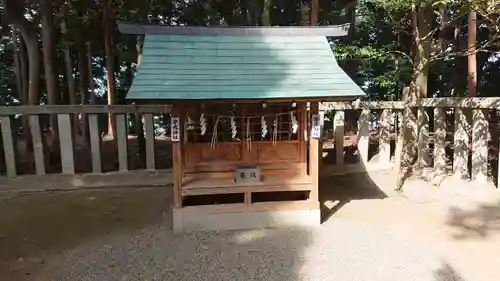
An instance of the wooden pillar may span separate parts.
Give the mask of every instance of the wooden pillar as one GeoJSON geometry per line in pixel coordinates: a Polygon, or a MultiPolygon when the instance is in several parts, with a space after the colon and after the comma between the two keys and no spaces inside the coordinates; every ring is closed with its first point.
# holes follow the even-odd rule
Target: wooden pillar
{"type": "Polygon", "coordinates": [[[446,175],[446,142],[445,144],[446,138],[446,114],[444,108],[435,108],[434,111],[434,169],[438,175],[446,175]]]}
{"type": "Polygon", "coordinates": [[[155,170],[156,163],[155,160],[155,146],[154,123],[154,119],[153,114],[145,114],[144,117],[145,130],[146,150],[146,169],[149,170],[155,170]]]}
{"type": "Polygon", "coordinates": [[[93,173],[102,173],[101,152],[101,138],[99,132],[98,114],[89,114],[88,117],[89,130],[90,140],[91,151],[92,165],[92,169],[93,173]]]}
{"type": "Polygon", "coordinates": [[[297,105],[298,111],[299,125],[297,133],[298,133],[298,137],[300,153],[300,157],[302,165],[301,170],[301,175],[307,175],[308,168],[307,167],[308,160],[307,157],[307,141],[305,137],[307,134],[307,110],[305,102],[298,102],[297,105]]]}
{"type": "Polygon", "coordinates": [[[118,151],[119,169],[120,173],[128,170],[128,136],[126,122],[127,121],[126,114],[117,114],[115,117],[115,121],[116,131],[114,131],[116,138],[118,151]]]}
{"type": "Polygon", "coordinates": [[[11,123],[10,116],[1,116],[0,118],[3,142],[5,158],[6,167],[6,171],[7,177],[15,177],[17,174],[16,165],[14,144],[12,136],[11,123]]]}
{"type": "Polygon", "coordinates": [[[470,129],[470,124],[468,119],[461,108],[455,108],[454,140],[453,170],[454,176],[461,179],[469,179],[468,164],[468,157],[469,137],[468,133],[470,129]]]}
{"type": "Polygon", "coordinates": [[[397,178],[397,187],[401,188],[405,180],[409,177],[413,159],[417,152],[417,142],[418,130],[416,110],[410,106],[412,101],[416,100],[416,92],[407,87],[403,92],[403,99],[405,102],[403,113],[402,129],[399,142],[401,143],[398,148],[397,154],[395,174],[397,178]]]}
{"type": "Polygon", "coordinates": [[[62,174],[74,174],[75,169],[74,165],[73,143],[72,132],[71,119],[69,114],[58,114],[57,116],[58,122],[59,132],[60,146],[61,156],[62,174]]]}
{"type": "Polygon", "coordinates": [[[487,118],[484,109],[473,109],[472,126],[472,180],[487,181],[488,177],[488,138],[489,126],[487,118]]]}
{"type": "Polygon", "coordinates": [[[358,125],[358,133],[357,137],[358,141],[357,140],[358,146],[358,150],[360,157],[361,164],[366,166],[368,162],[369,142],[369,124],[370,110],[365,108],[366,109],[363,109],[359,118],[358,125]]]}
{"type": "Polygon", "coordinates": [[[429,118],[428,113],[426,108],[420,107],[422,108],[418,108],[417,114],[418,130],[418,137],[417,141],[418,149],[417,153],[418,157],[418,168],[422,169],[428,167],[430,163],[429,146],[429,118]]]}
{"type": "MultiPolygon", "coordinates": [[[[320,139],[312,138],[310,132],[309,135],[309,172],[311,179],[311,186],[310,201],[319,201],[319,195],[318,197],[319,189],[319,163],[320,159],[319,157],[322,153],[322,149],[320,146],[320,139]]],[[[310,111],[311,115],[318,113],[318,102],[311,102],[310,107],[310,111]]],[[[312,128],[312,124],[308,127],[312,128]]],[[[312,123],[312,120],[308,121],[312,123]]]]}
{"type": "Polygon", "coordinates": [[[334,145],[336,157],[336,165],[344,165],[344,134],[345,116],[344,111],[335,111],[334,120],[334,145]]]}
{"type": "MultiPolygon", "coordinates": [[[[183,155],[182,146],[184,136],[183,133],[184,133],[182,129],[179,129],[180,137],[180,141],[176,142],[172,142],[172,150],[173,168],[172,166],[173,174],[173,199],[175,208],[182,208],[182,178],[184,161],[183,160],[183,155]]],[[[183,106],[179,104],[173,104],[171,117],[180,117],[180,128],[183,128],[184,118],[183,106]]]]}
{"type": "Polygon", "coordinates": [[[384,109],[380,118],[379,148],[379,153],[380,157],[378,162],[383,165],[386,165],[390,163],[390,141],[391,125],[390,120],[392,113],[390,109],[384,109]]]}
{"type": "Polygon", "coordinates": [[[45,169],[45,165],[43,147],[42,139],[41,135],[39,119],[38,115],[29,115],[29,123],[30,131],[32,139],[36,173],[38,175],[45,175],[46,171],[45,169]]]}

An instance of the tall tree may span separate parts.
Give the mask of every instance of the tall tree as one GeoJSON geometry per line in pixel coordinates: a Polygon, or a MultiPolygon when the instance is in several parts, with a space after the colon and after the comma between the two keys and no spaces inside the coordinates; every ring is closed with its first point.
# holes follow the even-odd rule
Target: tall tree
{"type": "Polygon", "coordinates": [[[27,101],[27,96],[24,96],[26,86],[23,82],[24,77],[21,68],[21,51],[23,51],[19,48],[23,46],[18,43],[18,34],[17,30],[13,25],[12,27],[11,34],[11,38],[13,46],[13,50],[14,70],[16,78],[16,85],[19,95],[20,99],[23,104],[27,101]]]}
{"type": "Polygon", "coordinates": [[[468,43],[467,47],[468,57],[468,97],[475,97],[477,94],[477,71],[476,48],[476,41],[477,35],[476,37],[477,23],[477,14],[475,10],[470,10],[468,17],[468,43]]]}
{"type": "MultiPolygon", "coordinates": [[[[112,29],[113,23],[112,24],[113,17],[112,15],[113,11],[110,6],[110,0],[104,0],[102,4],[102,26],[103,30],[106,61],[107,83],[107,97],[109,105],[115,104],[116,87],[115,76],[115,60],[113,34],[114,36],[114,30],[112,29]]],[[[113,114],[108,114],[108,136],[115,138],[116,130],[116,122],[113,114]]]]}
{"type": "Polygon", "coordinates": [[[91,105],[96,103],[96,98],[94,92],[94,80],[93,76],[92,59],[92,54],[91,43],[90,41],[86,43],[87,49],[87,70],[89,77],[88,75],[89,82],[88,80],[89,89],[90,101],[91,105]]]}
{"type": "Polygon", "coordinates": [[[312,26],[314,26],[318,25],[319,7],[319,0],[311,0],[310,15],[310,22],[312,26]]]}
{"type": "Polygon", "coordinates": [[[39,103],[40,91],[40,68],[41,64],[39,52],[40,50],[38,38],[38,33],[35,22],[28,21],[24,15],[24,7],[22,6],[22,2],[15,0],[4,0],[4,12],[6,17],[19,31],[26,45],[29,65],[29,89],[28,104],[34,105],[39,103]]]}
{"type": "Polygon", "coordinates": [[[261,17],[261,25],[266,26],[271,26],[271,14],[272,4],[272,0],[264,0],[262,12],[261,17]]]}
{"type": "MultiPolygon", "coordinates": [[[[46,86],[48,97],[48,104],[54,105],[58,103],[59,92],[58,77],[56,72],[55,63],[56,56],[55,55],[56,50],[55,37],[54,35],[55,31],[52,3],[48,0],[39,0],[39,3],[42,16],[42,30],[41,28],[43,51],[44,67],[46,86]]],[[[50,117],[50,124],[53,130],[57,132],[57,116],[53,113],[50,117]]]]}

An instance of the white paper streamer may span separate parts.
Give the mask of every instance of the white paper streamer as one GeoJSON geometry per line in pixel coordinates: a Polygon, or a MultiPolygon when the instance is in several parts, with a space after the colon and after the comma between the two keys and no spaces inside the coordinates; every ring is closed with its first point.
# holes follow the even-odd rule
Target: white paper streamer
{"type": "Polygon", "coordinates": [[[206,120],[204,116],[204,113],[201,113],[200,118],[201,135],[205,135],[207,127],[206,122],[206,120]]]}
{"type": "Polygon", "coordinates": [[[268,132],[267,125],[264,115],[263,117],[262,115],[261,120],[261,126],[262,138],[263,140],[266,136],[268,132]]]}
{"type": "Polygon", "coordinates": [[[290,116],[292,124],[292,130],[293,134],[296,134],[298,127],[298,122],[295,115],[294,116],[294,112],[290,112],[290,116]]]}
{"type": "Polygon", "coordinates": [[[235,118],[233,115],[231,118],[230,116],[230,123],[232,135],[232,139],[235,139],[237,134],[237,130],[235,118]]]}

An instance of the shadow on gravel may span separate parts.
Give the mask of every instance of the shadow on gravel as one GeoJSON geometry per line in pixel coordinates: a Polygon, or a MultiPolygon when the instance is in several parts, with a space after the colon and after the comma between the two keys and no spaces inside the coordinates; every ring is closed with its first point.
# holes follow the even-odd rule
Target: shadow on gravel
{"type": "Polygon", "coordinates": [[[449,264],[445,263],[443,263],[442,267],[435,271],[434,273],[435,281],[465,281],[449,264]]]}
{"type": "Polygon", "coordinates": [[[124,191],[87,191],[49,194],[2,195],[0,209],[0,281],[37,280],[118,280],[291,280],[300,280],[299,274],[303,274],[304,252],[313,239],[311,229],[297,228],[268,229],[233,232],[221,232],[193,233],[177,236],[172,233],[171,191],[163,192],[161,188],[124,191]]]}
{"type": "Polygon", "coordinates": [[[383,199],[388,197],[373,180],[367,172],[360,172],[362,173],[346,174],[348,175],[324,177],[320,179],[320,198],[322,217],[322,222],[325,222],[333,216],[339,210],[351,201],[358,200],[383,199]]]}
{"type": "Polygon", "coordinates": [[[458,240],[465,239],[471,239],[478,238],[482,239],[486,238],[492,234],[500,234],[500,201],[496,204],[481,204],[470,210],[465,210],[459,207],[452,207],[449,209],[446,224],[454,230],[453,238],[458,240]]]}
{"type": "Polygon", "coordinates": [[[139,280],[212,280],[216,281],[249,280],[303,280],[298,276],[304,273],[302,269],[305,259],[304,252],[313,240],[311,230],[303,228],[290,228],[211,232],[196,232],[179,235],[174,235],[172,229],[172,215],[170,211],[165,211],[161,223],[151,224],[139,231],[120,236],[106,237],[100,240],[92,246],[81,245],[68,256],[54,258],[35,280],[95,280],[106,281],[139,280]]]}
{"type": "Polygon", "coordinates": [[[46,259],[53,256],[88,242],[100,239],[108,234],[125,233],[135,231],[161,219],[161,215],[170,196],[170,191],[164,192],[152,189],[126,190],[115,191],[91,191],[23,194],[5,193],[0,196],[0,281],[12,281],[29,279],[36,275],[40,268],[45,266],[46,259]]]}

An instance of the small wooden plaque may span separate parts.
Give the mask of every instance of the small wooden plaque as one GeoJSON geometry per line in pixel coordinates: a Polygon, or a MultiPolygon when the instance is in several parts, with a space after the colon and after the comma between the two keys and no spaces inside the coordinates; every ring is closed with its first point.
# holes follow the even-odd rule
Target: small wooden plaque
{"type": "Polygon", "coordinates": [[[246,183],[259,182],[261,181],[260,168],[257,166],[241,166],[236,169],[235,179],[236,183],[246,183]]]}
{"type": "Polygon", "coordinates": [[[321,138],[321,121],[320,114],[313,114],[312,116],[311,137],[316,139],[321,138]]]}
{"type": "Polygon", "coordinates": [[[180,118],[178,117],[171,117],[171,141],[176,142],[180,141],[180,118]]]}

